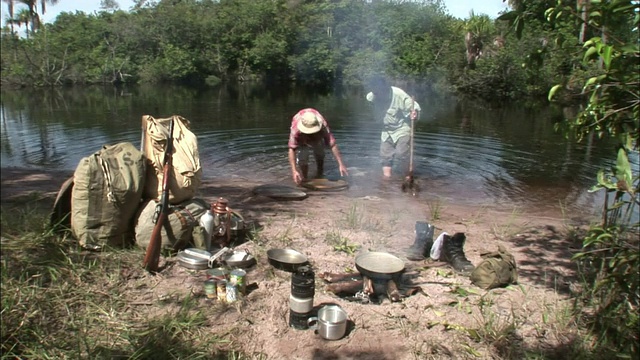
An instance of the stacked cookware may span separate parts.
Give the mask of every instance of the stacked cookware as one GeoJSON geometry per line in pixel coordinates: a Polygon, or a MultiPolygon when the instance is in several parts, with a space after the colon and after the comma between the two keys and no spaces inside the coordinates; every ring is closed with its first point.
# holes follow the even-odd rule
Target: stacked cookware
{"type": "Polygon", "coordinates": [[[311,313],[313,309],[313,303],[315,292],[315,275],[310,266],[299,266],[292,275],[291,282],[290,307],[289,322],[289,326],[301,330],[308,329],[308,320],[311,316],[311,313]]]}

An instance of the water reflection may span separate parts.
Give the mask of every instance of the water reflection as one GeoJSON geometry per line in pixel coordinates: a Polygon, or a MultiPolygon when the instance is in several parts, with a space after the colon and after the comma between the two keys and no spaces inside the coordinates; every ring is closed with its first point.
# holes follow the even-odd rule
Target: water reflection
{"type": "MultiPolygon", "coordinates": [[[[320,94],[301,89],[278,89],[247,85],[200,89],[160,86],[146,86],[127,88],[100,87],[2,92],[2,166],[74,169],[80,159],[100,149],[104,145],[125,141],[140,144],[140,118],[144,113],[163,118],[176,113],[190,120],[198,139],[205,177],[247,179],[255,181],[291,183],[286,147],[291,116],[301,108],[312,106],[320,110],[330,122],[351,175],[353,194],[380,192],[378,152],[381,128],[371,118],[369,104],[365,101],[363,89],[354,89],[334,94],[320,94]]],[[[528,109],[518,105],[496,109],[431,94],[418,94],[424,110],[422,119],[417,123],[415,138],[415,176],[420,182],[424,197],[441,197],[456,202],[533,207],[542,210],[559,207],[594,208],[594,198],[585,191],[593,182],[598,168],[611,165],[612,148],[607,143],[591,138],[580,144],[553,131],[553,123],[563,116],[561,111],[550,108],[528,109]]],[[[328,156],[327,175],[337,176],[338,170],[332,158],[328,156]]]]}

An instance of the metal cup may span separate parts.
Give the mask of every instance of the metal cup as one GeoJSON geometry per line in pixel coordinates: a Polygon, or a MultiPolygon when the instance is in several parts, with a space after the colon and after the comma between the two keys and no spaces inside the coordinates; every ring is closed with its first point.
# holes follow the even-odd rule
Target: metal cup
{"type": "Polygon", "coordinates": [[[309,326],[309,328],[314,330],[323,338],[327,340],[339,340],[345,335],[347,326],[347,314],[339,305],[324,305],[318,312],[318,317],[310,317],[307,322],[309,326]]]}

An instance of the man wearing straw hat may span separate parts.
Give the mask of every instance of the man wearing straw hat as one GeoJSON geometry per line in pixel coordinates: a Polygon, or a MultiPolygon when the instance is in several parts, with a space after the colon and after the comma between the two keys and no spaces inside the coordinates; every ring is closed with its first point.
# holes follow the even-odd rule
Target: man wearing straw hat
{"type": "Polygon", "coordinates": [[[289,147],[288,156],[289,161],[292,171],[292,178],[296,184],[300,184],[308,178],[309,161],[309,152],[313,151],[314,156],[317,168],[316,177],[319,178],[323,176],[324,166],[325,148],[330,148],[338,164],[341,176],[349,175],[343,162],[335,139],[324,117],[316,110],[312,108],[301,109],[292,119],[288,147],[289,147]]]}

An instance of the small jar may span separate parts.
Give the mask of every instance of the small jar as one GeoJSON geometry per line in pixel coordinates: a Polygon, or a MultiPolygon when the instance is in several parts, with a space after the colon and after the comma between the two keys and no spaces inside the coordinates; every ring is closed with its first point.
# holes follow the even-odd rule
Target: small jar
{"type": "Polygon", "coordinates": [[[217,293],[216,284],[215,280],[210,279],[205,281],[204,282],[204,288],[205,294],[208,299],[213,299],[217,298],[217,293]]]}

